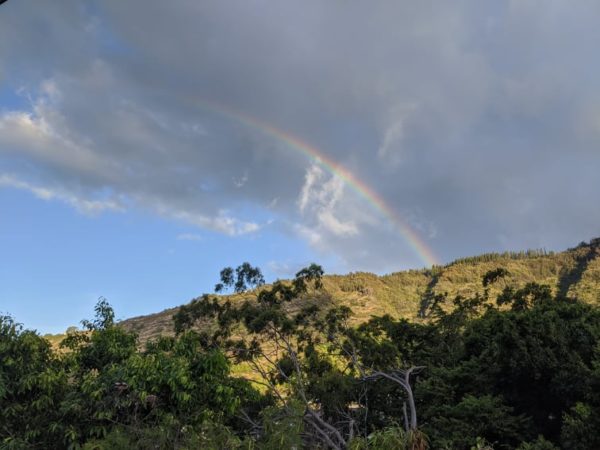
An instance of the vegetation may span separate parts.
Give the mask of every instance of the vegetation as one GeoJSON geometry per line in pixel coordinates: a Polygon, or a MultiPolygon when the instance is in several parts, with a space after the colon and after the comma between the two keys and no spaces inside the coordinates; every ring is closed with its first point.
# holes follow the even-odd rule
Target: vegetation
{"type": "MultiPolygon", "coordinates": [[[[322,278],[324,290],[336,305],[349,307],[354,312],[350,320],[356,325],[366,322],[373,316],[389,315],[396,319],[404,318],[413,321],[423,321],[423,315],[429,304],[436,295],[446,295],[451,298],[457,296],[470,297],[482,292],[482,276],[500,266],[509,272],[508,276],[490,286],[490,298],[494,298],[508,285],[518,288],[532,282],[548,285],[555,294],[560,292],[564,296],[575,298],[587,303],[600,305],[600,242],[596,239],[564,252],[556,253],[532,250],[502,254],[458,260],[445,266],[437,266],[431,269],[403,271],[382,276],[363,272],[352,273],[345,275],[327,275],[322,278]]],[[[180,308],[173,308],[155,314],[129,319],[122,322],[121,326],[138,334],[142,343],[162,335],[173,335],[172,317],[180,308]]],[[[236,292],[232,289],[233,293],[227,297],[233,303],[241,303],[252,298],[253,292],[236,292]]]]}
{"type": "MultiPolygon", "coordinates": [[[[503,264],[488,268],[470,295],[451,295],[431,289],[420,320],[411,320],[384,313],[357,320],[352,308],[338,301],[328,289],[331,281],[315,263],[299,272],[292,281],[265,286],[259,269],[246,264],[222,270],[218,291],[234,290],[231,297],[206,295],[174,312],[171,335],[141,342],[138,335],[114,321],[114,311],[105,299],[99,299],[93,320],[83,321],[84,331],[70,329],[59,350],[33,331],[25,330],[10,317],[0,316],[0,448],[89,449],[367,449],[569,449],[592,450],[600,447],[600,307],[577,299],[571,290],[534,282],[514,283],[513,266],[503,264]]],[[[596,246],[586,245],[572,250],[569,276],[595,260],[596,246]]],[[[337,285],[349,292],[372,289],[364,280],[386,284],[381,278],[357,273],[337,285]]],[[[438,283],[448,276],[450,267],[436,273],[438,283]]],[[[421,271],[409,276],[426,276],[421,271]]]]}

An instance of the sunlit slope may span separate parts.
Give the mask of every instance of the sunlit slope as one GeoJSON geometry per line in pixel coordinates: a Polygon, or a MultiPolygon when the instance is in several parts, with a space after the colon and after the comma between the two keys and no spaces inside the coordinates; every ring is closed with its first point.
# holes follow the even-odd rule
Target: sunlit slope
{"type": "MultiPolygon", "coordinates": [[[[419,321],[420,312],[435,295],[447,293],[451,298],[457,295],[469,296],[482,291],[481,280],[486,272],[501,267],[508,270],[509,276],[491,287],[490,292],[492,298],[506,286],[520,287],[531,281],[551,286],[554,292],[559,292],[570,297],[577,297],[587,302],[600,304],[600,240],[596,239],[587,244],[581,244],[577,247],[560,253],[549,253],[538,251],[498,254],[487,254],[458,260],[445,266],[430,269],[404,271],[382,276],[361,272],[344,275],[331,275],[324,278],[324,293],[319,301],[352,307],[356,322],[362,322],[373,316],[388,314],[397,318],[402,317],[419,321]]],[[[139,333],[142,341],[164,334],[172,334],[172,316],[178,309],[174,308],[155,314],[128,319],[122,322],[123,326],[139,333]]],[[[252,294],[230,296],[232,301],[242,301],[247,298],[253,298],[252,294]]]]}

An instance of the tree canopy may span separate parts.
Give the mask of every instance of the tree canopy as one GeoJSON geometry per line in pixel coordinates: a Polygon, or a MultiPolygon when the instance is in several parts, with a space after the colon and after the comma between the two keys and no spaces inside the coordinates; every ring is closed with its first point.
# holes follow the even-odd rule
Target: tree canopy
{"type": "Polygon", "coordinates": [[[83,321],[83,331],[71,329],[58,350],[42,337],[3,315],[0,324],[0,448],[91,449],[203,448],[260,449],[302,448],[329,449],[573,449],[590,450],[600,448],[600,308],[554,293],[546,286],[533,283],[515,286],[500,281],[508,274],[501,266],[483,275],[480,292],[468,297],[434,296],[424,310],[422,319],[411,321],[382,315],[357,324],[350,308],[336,304],[322,284],[323,269],[315,263],[299,271],[294,279],[265,285],[261,270],[247,263],[221,271],[217,291],[232,289],[239,296],[227,297],[208,294],[180,308],[173,318],[173,334],[145,343],[119,325],[108,301],[100,298],[93,319],[83,321]],[[505,283],[500,295],[490,299],[489,288],[496,283],[505,283]]]}

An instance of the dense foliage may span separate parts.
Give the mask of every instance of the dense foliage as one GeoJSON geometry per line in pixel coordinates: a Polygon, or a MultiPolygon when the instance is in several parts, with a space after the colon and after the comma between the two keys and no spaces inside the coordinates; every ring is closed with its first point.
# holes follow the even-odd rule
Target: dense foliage
{"type": "Polygon", "coordinates": [[[94,319],[83,322],[84,331],[71,330],[58,351],[36,332],[25,330],[10,317],[0,316],[0,448],[87,449],[285,449],[289,448],[380,449],[600,449],[600,308],[554,293],[548,287],[533,283],[515,287],[504,281],[509,274],[502,266],[485,274],[479,292],[467,298],[432,295],[420,321],[398,320],[384,314],[354,326],[351,309],[336,305],[321,285],[322,268],[314,264],[299,272],[294,280],[265,286],[260,270],[246,263],[236,269],[223,269],[217,291],[253,289],[254,298],[242,301],[206,295],[184,307],[174,316],[175,336],[144,343],[114,322],[114,312],[104,298],[97,303],[94,319]],[[502,294],[490,299],[490,288],[503,283],[502,294]]]}

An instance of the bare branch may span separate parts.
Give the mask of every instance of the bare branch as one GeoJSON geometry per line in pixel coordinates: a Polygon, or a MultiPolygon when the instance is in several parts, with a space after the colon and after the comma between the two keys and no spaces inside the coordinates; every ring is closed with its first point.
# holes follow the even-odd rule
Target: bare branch
{"type": "Polygon", "coordinates": [[[416,407],[413,393],[410,381],[411,374],[419,373],[425,366],[414,366],[407,369],[395,369],[390,372],[377,371],[361,379],[364,381],[375,381],[382,378],[387,379],[394,382],[402,387],[406,393],[410,412],[410,423],[407,427],[406,421],[407,415],[405,411],[405,427],[412,430],[416,429],[418,424],[417,421],[416,407]]]}

